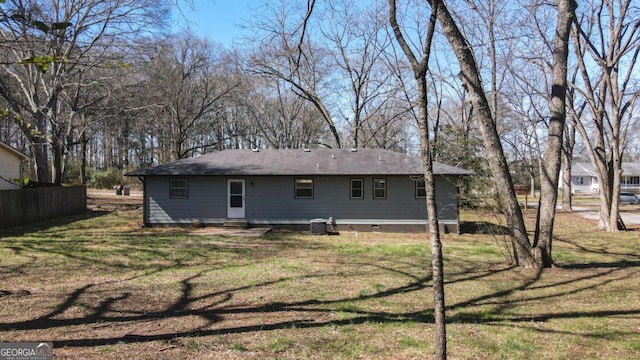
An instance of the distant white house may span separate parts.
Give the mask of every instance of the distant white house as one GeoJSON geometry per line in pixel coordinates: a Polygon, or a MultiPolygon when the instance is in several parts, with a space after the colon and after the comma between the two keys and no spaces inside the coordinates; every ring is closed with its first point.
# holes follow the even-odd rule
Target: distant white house
{"type": "Polygon", "coordinates": [[[23,175],[23,162],[29,157],[8,145],[0,141],[0,190],[19,189],[20,185],[12,180],[17,179],[22,179],[23,175]]]}
{"type": "MultiPolygon", "coordinates": [[[[599,193],[600,189],[595,169],[591,163],[574,163],[571,170],[572,174],[571,181],[572,193],[599,193]]],[[[640,163],[622,163],[623,174],[622,178],[621,191],[629,192],[640,193],[640,163]]]]}

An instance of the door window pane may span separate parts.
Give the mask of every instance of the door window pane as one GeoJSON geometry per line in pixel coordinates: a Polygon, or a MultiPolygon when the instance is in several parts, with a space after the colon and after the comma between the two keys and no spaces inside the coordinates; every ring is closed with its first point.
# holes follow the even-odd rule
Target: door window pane
{"type": "Polygon", "coordinates": [[[229,206],[233,208],[243,208],[243,181],[229,181],[229,206]]]}
{"type": "Polygon", "coordinates": [[[239,208],[243,207],[242,206],[242,196],[240,195],[231,195],[230,198],[230,207],[239,208]]]}
{"type": "Polygon", "coordinates": [[[243,186],[242,182],[238,182],[236,181],[234,182],[230,182],[230,193],[233,194],[242,194],[242,190],[243,186]]]}

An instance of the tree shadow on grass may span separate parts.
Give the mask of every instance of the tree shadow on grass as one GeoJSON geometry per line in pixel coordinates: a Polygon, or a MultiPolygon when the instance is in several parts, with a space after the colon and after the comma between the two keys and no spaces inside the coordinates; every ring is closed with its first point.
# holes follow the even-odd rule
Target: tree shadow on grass
{"type": "MultiPolygon", "coordinates": [[[[121,336],[59,340],[53,340],[55,347],[80,347],[110,345],[121,343],[136,343],[160,340],[170,340],[179,337],[191,337],[296,328],[307,328],[327,326],[355,325],[370,322],[384,323],[412,321],[417,322],[433,322],[433,317],[430,311],[401,313],[374,312],[353,310],[353,316],[344,319],[332,320],[316,320],[336,311],[340,304],[386,297],[425,289],[430,280],[429,276],[418,278],[406,285],[369,295],[331,300],[323,300],[309,299],[291,302],[269,302],[253,306],[240,306],[229,303],[237,292],[258,287],[266,287],[290,282],[292,278],[282,278],[257,284],[247,285],[202,295],[194,295],[194,282],[208,271],[204,271],[181,280],[180,296],[159,311],[141,311],[137,309],[123,309],[118,303],[125,302],[134,295],[130,292],[124,292],[115,296],[110,296],[91,306],[91,312],[83,316],[67,317],[66,312],[75,307],[89,307],[82,299],[94,296],[91,289],[104,284],[89,284],[77,289],[67,296],[64,301],[49,313],[30,320],[8,323],[0,323],[0,331],[33,330],[43,330],[100,323],[125,325],[149,321],[160,321],[188,317],[195,317],[206,320],[206,324],[182,331],[147,335],[135,332],[131,332],[121,336]],[[291,320],[266,323],[260,321],[242,326],[223,327],[215,325],[224,323],[224,317],[238,315],[253,315],[251,318],[266,314],[280,314],[289,312],[300,314],[307,314],[291,320]]],[[[296,281],[306,278],[322,277],[326,275],[295,276],[296,281]]]]}
{"type": "MultiPolygon", "coordinates": [[[[52,339],[55,347],[86,347],[158,341],[170,341],[176,338],[259,332],[297,328],[302,329],[365,324],[430,323],[434,322],[431,310],[413,311],[387,311],[375,310],[365,302],[386,300],[399,296],[415,296],[416,291],[424,293],[430,290],[431,277],[423,270],[422,265],[382,257],[359,261],[351,260],[345,263],[349,271],[334,273],[329,270],[242,284],[212,291],[203,285],[222,267],[199,267],[184,264],[167,253],[151,246],[132,246],[118,241],[112,248],[121,256],[146,258],[163,259],[167,261],[165,265],[148,266],[145,271],[122,279],[82,284],[66,294],[49,312],[26,320],[0,322],[0,331],[21,331],[54,330],[77,326],[82,328],[64,332],[70,334],[59,339],[52,339]],[[292,301],[247,300],[245,291],[257,289],[264,293],[290,286],[290,282],[329,279],[338,276],[345,278],[344,286],[348,286],[349,279],[363,275],[363,268],[369,276],[374,272],[403,279],[397,286],[328,299],[317,299],[311,295],[292,301]],[[132,280],[139,279],[146,283],[154,283],[159,275],[179,273],[178,289],[169,286],[160,293],[171,299],[157,306],[147,305],[152,301],[144,286],[128,285],[132,280]],[[112,333],[91,333],[98,325],[118,329],[112,333]],[[164,326],[174,322],[182,324],[184,319],[192,319],[188,326],[164,326]],[[143,325],[151,322],[158,324],[151,330],[143,325]],[[246,319],[238,325],[237,317],[246,319]]],[[[546,301],[595,289],[609,282],[617,273],[630,266],[640,266],[640,262],[608,263],[609,269],[556,281],[550,284],[538,284],[543,271],[526,275],[520,283],[448,303],[448,322],[463,324],[502,324],[506,322],[545,321],[552,319],[586,317],[637,316],[640,311],[626,309],[607,311],[571,311],[525,315],[514,314],[509,311],[527,302],[546,301]],[[545,287],[558,288],[551,292],[534,292],[545,287]],[[575,286],[564,288],[573,282],[575,286]]],[[[323,248],[324,244],[269,239],[257,250],[245,253],[240,240],[219,241],[208,251],[252,256],[258,252],[265,252],[264,257],[284,249],[298,251],[323,248]]],[[[492,277],[501,272],[515,271],[514,267],[501,267],[487,263],[480,266],[457,266],[461,271],[450,273],[445,286],[472,281],[494,281],[492,277]]],[[[58,249],[58,255],[85,264],[102,261],[71,250],[58,249]]],[[[19,251],[49,251],[45,248],[31,245],[20,247],[19,251]]],[[[20,295],[14,291],[4,290],[0,292],[0,299],[20,295]]],[[[624,273],[612,280],[619,280],[629,275],[624,273]]],[[[462,264],[466,259],[454,259],[462,264]]],[[[244,265],[234,264],[238,269],[244,265]]]]}
{"type": "Polygon", "coordinates": [[[558,267],[565,269],[584,269],[607,268],[625,268],[640,267],[640,254],[632,250],[626,252],[618,251],[614,252],[604,247],[599,247],[587,246],[576,241],[560,237],[554,237],[554,241],[568,244],[574,247],[578,252],[591,255],[602,255],[613,259],[612,261],[602,262],[595,262],[573,263],[559,264],[558,267]]]}
{"type": "Polygon", "coordinates": [[[586,269],[609,268],[640,268],[640,261],[621,260],[616,262],[611,262],[581,263],[563,264],[559,265],[558,267],[564,269],[579,269],[583,270],[586,269]]]}
{"type": "Polygon", "coordinates": [[[509,229],[505,226],[486,221],[465,221],[460,223],[460,227],[459,228],[460,234],[472,234],[495,235],[509,235],[509,229]]]}
{"type": "MultiPolygon", "coordinates": [[[[172,300],[159,309],[149,310],[140,306],[146,294],[137,294],[135,289],[128,288],[118,291],[109,290],[108,285],[150,275],[139,275],[127,279],[88,284],[75,289],[58,305],[48,313],[29,320],[0,323],[0,331],[51,330],[73,326],[90,326],[97,323],[118,328],[157,321],[159,327],[147,333],[143,330],[131,330],[123,334],[92,337],[82,336],[67,339],[53,340],[55,347],[88,347],[157,341],[170,341],[175,338],[258,332],[296,328],[300,329],[379,323],[387,324],[412,322],[419,323],[433,323],[433,315],[431,310],[399,312],[391,312],[367,310],[368,306],[350,306],[372,300],[382,300],[395,296],[428,290],[431,279],[430,275],[420,276],[406,270],[405,264],[388,263],[384,265],[354,262],[349,265],[356,271],[352,274],[342,273],[345,278],[359,275],[355,269],[367,267],[378,272],[403,276],[408,280],[402,285],[371,293],[326,300],[310,298],[287,302],[279,301],[269,301],[256,304],[234,301],[244,290],[286,286],[290,281],[329,277],[336,274],[313,274],[279,278],[255,284],[248,284],[231,288],[201,293],[196,286],[206,280],[205,275],[217,269],[202,270],[181,279],[179,289],[172,300]],[[192,327],[164,332],[161,323],[191,317],[198,320],[192,327]],[[236,316],[251,319],[244,324],[225,325],[225,321],[236,316]],[[84,315],[78,315],[74,308],[82,308],[88,310],[84,315]],[[330,318],[337,312],[347,314],[338,318],[330,318]],[[260,316],[265,316],[276,321],[264,321],[260,316]],[[104,292],[110,296],[100,297],[104,292]],[[99,301],[89,301],[99,297],[99,301]]],[[[610,270],[548,285],[559,287],[558,291],[546,295],[532,294],[524,299],[510,296],[526,290],[534,290],[542,272],[538,272],[519,285],[473,297],[447,306],[448,311],[480,305],[493,307],[490,312],[468,311],[457,311],[446,320],[453,323],[492,324],[507,321],[515,322],[584,317],[608,317],[618,315],[638,315],[640,311],[623,309],[616,311],[570,312],[526,316],[510,315],[507,310],[515,306],[521,306],[523,301],[551,301],[555,298],[595,288],[610,281],[609,275],[616,273],[617,269],[610,270]],[[585,283],[570,290],[561,290],[562,286],[572,282],[585,283]]],[[[491,277],[495,271],[482,271],[468,274],[447,282],[447,286],[457,282],[472,281],[491,277]]]]}

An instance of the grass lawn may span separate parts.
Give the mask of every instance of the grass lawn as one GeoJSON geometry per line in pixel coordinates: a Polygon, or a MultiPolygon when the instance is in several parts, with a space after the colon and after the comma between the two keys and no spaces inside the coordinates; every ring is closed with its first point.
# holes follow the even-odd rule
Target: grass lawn
{"type": "MultiPolygon", "coordinates": [[[[429,242],[424,234],[343,233],[337,236],[313,236],[297,233],[273,233],[258,239],[189,235],[188,229],[140,228],[141,210],[127,209],[90,214],[0,232],[0,341],[53,341],[55,359],[422,359],[432,357],[434,339],[429,242]]],[[[640,359],[640,230],[610,234],[596,230],[597,223],[569,213],[558,213],[554,257],[559,267],[538,272],[510,267],[504,236],[489,234],[491,217],[476,212],[463,214],[482,233],[444,236],[448,345],[449,359],[640,359]]],[[[536,213],[527,212],[529,222],[536,213]]]]}

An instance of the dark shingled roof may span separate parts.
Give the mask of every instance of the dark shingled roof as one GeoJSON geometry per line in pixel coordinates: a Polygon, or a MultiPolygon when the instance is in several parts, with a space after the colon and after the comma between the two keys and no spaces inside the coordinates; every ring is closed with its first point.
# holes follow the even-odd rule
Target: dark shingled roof
{"type": "MultiPolygon", "coordinates": [[[[421,158],[381,149],[357,149],[357,151],[348,150],[318,149],[305,150],[299,149],[270,149],[264,150],[224,150],[135,171],[129,172],[125,176],[145,176],[168,175],[175,176],[198,175],[244,176],[259,175],[418,175],[423,174],[421,158]]],[[[438,163],[434,163],[434,173],[442,175],[466,175],[472,173],[461,168],[438,163]]]]}

